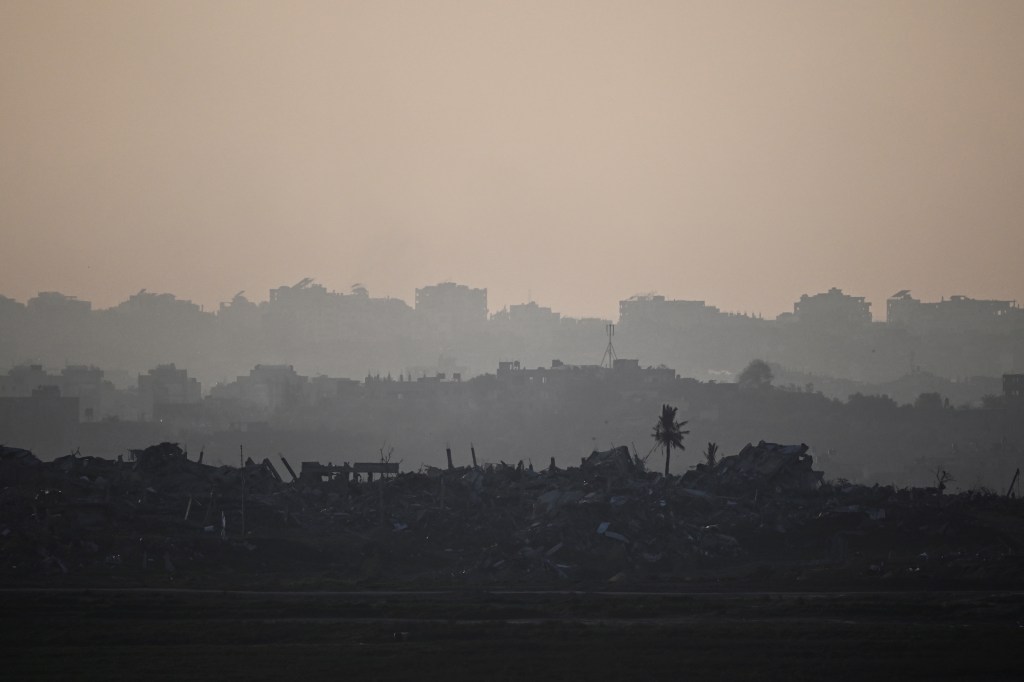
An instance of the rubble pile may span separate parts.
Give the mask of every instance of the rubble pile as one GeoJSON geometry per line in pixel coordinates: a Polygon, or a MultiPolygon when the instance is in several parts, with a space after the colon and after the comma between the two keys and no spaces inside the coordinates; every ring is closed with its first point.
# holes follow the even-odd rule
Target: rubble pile
{"type": "Polygon", "coordinates": [[[756,446],[748,444],[736,456],[725,458],[712,469],[702,465],[684,475],[682,483],[686,486],[723,494],[741,494],[750,489],[768,489],[777,493],[788,492],[809,492],[818,489],[823,479],[823,472],[813,470],[807,444],[793,445],[781,445],[762,441],[756,446]]]}
{"type": "Polygon", "coordinates": [[[396,475],[354,476],[353,471],[394,471],[394,465],[352,467],[303,462],[303,474],[285,483],[270,460],[214,467],[192,459],[174,443],[163,443],[111,460],[74,454],[44,464],[25,450],[0,448],[0,575],[27,580],[93,579],[266,582],[285,586],[326,580],[349,584],[489,584],[705,582],[926,581],[1020,585],[1024,582],[1024,502],[988,493],[943,494],[939,489],[901,489],[824,482],[805,446],[758,443],[709,467],[702,464],[678,478],[653,473],[624,447],[590,454],[579,467],[535,469],[522,463],[436,469],[396,475]]]}

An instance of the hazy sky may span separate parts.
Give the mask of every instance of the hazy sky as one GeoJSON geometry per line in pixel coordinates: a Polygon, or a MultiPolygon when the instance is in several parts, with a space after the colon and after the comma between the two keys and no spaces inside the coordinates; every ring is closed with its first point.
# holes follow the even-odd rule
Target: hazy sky
{"type": "Polygon", "coordinates": [[[61,290],[109,307],[141,288],[171,292],[210,306],[244,288],[251,298],[265,299],[269,288],[311,276],[336,291],[361,281],[373,295],[396,295],[412,303],[414,287],[449,280],[488,288],[491,310],[532,298],[567,314],[616,316],[618,299],[646,291],[774,316],[800,296],[836,286],[870,299],[879,318],[887,296],[905,287],[926,300],[952,294],[1024,300],[1024,1],[618,2],[437,2],[74,1],[0,0],[0,293],[25,301],[39,290],[61,290]]]}

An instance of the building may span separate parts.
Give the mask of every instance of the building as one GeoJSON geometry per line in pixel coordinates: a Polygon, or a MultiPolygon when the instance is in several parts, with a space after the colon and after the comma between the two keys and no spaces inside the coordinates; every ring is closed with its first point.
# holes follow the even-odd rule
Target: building
{"type": "Polygon", "coordinates": [[[152,417],[164,406],[175,405],[196,404],[202,401],[201,384],[194,378],[189,378],[187,370],[178,368],[173,363],[160,365],[145,374],[139,374],[138,385],[141,407],[145,415],[152,417]]]}
{"type": "Polygon", "coordinates": [[[305,388],[307,397],[312,405],[335,401],[344,398],[358,397],[361,385],[359,381],[353,379],[330,377],[323,375],[319,375],[309,379],[308,383],[305,388]]]}
{"type": "Polygon", "coordinates": [[[180,315],[185,317],[203,312],[201,306],[188,300],[180,299],[169,293],[153,293],[142,289],[114,308],[119,313],[170,316],[180,315]]]}
{"type": "Polygon", "coordinates": [[[1024,313],[1015,301],[979,300],[960,295],[944,298],[938,302],[926,303],[912,297],[909,290],[902,290],[887,300],[887,324],[921,333],[943,330],[982,331],[1009,328],[1013,325],[1024,325],[1024,313]]]}
{"type": "Polygon", "coordinates": [[[6,375],[0,376],[0,397],[30,397],[36,389],[45,386],[59,386],[59,378],[47,373],[40,364],[31,364],[13,367],[6,375]]]}
{"type": "Polygon", "coordinates": [[[84,316],[91,312],[91,302],[80,300],[73,296],[69,296],[56,292],[39,292],[36,296],[28,301],[27,306],[28,312],[34,315],[51,316],[84,316]]]}
{"type": "Polygon", "coordinates": [[[79,399],[80,419],[87,422],[92,421],[106,415],[104,408],[106,403],[111,402],[108,397],[116,392],[112,384],[104,379],[104,374],[103,370],[93,366],[75,365],[69,365],[62,370],[59,383],[62,395],[79,399]]]}
{"type": "Polygon", "coordinates": [[[507,310],[507,318],[512,324],[530,327],[541,327],[556,326],[561,319],[561,313],[554,312],[551,308],[540,306],[532,301],[527,303],[510,305],[507,310]]]}
{"type": "Polygon", "coordinates": [[[215,386],[210,393],[211,397],[219,400],[240,402],[260,408],[269,414],[282,407],[294,406],[302,403],[308,395],[307,389],[309,377],[297,374],[292,365],[257,364],[246,376],[240,376],[232,383],[215,386]]]}
{"type": "Polygon", "coordinates": [[[314,282],[313,278],[305,278],[294,285],[288,286],[283,286],[270,290],[269,304],[283,306],[295,310],[314,310],[326,307],[330,299],[338,295],[327,291],[325,287],[314,282]]]}
{"type": "Polygon", "coordinates": [[[487,290],[475,288],[449,282],[415,289],[415,311],[433,322],[442,330],[455,330],[482,327],[488,319],[487,290]]]}
{"type": "Polygon", "coordinates": [[[134,418],[138,415],[137,394],[126,391],[118,391],[111,381],[105,379],[104,371],[94,366],[78,365],[69,365],[62,369],[59,375],[47,373],[41,364],[15,366],[5,375],[0,375],[0,397],[27,397],[45,395],[75,398],[80,409],[79,419],[83,422],[97,421],[109,417],[134,418]]]}
{"type": "Polygon", "coordinates": [[[703,301],[677,300],[666,300],[665,296],[649,294],[635,296],[619,302],[619,324],[625,328],[630,327],[641,329],[651,327],[685,328],[697,324],[703,323],[715,318],[721,314],[717,307],[709,306],[703,301]]]}
{"type": "Polygon", "coordinates": [[[813,324],[828,327],[844,327],[868,325],[872,322],[871,305],[865,298],[846,295],[841,289],[833,287],[828,292],[811,295],[804,294],[794,305],[794,320],[800,323],[813,324]]]}
{"type": "Polygon", "coordinates": [[[1005,398],[1015,400],[1024,400],[1024,374],[1004,374],[1002,377],[1003,392],[1005,398]]]}
{"type": "Polygon", "coordinates": [[[547,342],[562,329],[561,323],[563,319],[560,313],[554,312],[551,308],[541,306],[532,301],[524,304],[513,304],[494,314],[490,319],[492,328],[506,334],[513,334],[526,338],[547,342]]]}
{"type": "Polygon", "coordinates": [[[0,295],[0,320],[8,319],[12,320],[23,316],[26,310],[26,306],[18,301],[2,295],[0,295]]]}

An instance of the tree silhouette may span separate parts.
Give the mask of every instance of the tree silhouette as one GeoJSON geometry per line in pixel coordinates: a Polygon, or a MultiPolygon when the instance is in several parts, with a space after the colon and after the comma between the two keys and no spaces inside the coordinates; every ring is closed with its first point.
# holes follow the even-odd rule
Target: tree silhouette
{"type": "Polygon", "coordinates": [[[689,430],[682,429],[688,422],[676,422],[677,408],[663,403],[662,410],[652,435],[656,442],[665,449],[665,476],[669,476],[670,455],[673,448],[684,450],[683,437],[689,434],[689,430]]]}
{"type": "Polygon", "coordinates": [[[717,453],[719,448],[716,442],[709,442],[706,450],[704,454],[707,466],[713,469],[717,463],[717,453]]]}

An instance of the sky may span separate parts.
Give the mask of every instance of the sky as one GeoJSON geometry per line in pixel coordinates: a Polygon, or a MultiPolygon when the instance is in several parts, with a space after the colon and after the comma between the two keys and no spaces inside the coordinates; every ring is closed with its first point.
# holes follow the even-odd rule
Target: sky
{"type": "Polygon", "coordinates": [[[949,295],[1024,300],[1024,2],[864,1],[513,1],[93,1],[2,0],[0,9],[0,294],[25,301],[39,291],[58,290],[108,308],[142,288],[185,297],[210,308],[240,292],[261,301],[271,288],[310,277],[338,292],[361,282],[373,296],[396,296],[412,304],[416,287],[448,280],[488,289],[491,311],[530,299],[568,315],[616,317],[618,300],[650,291],[768,317],[790,310],[800,295],[836,287],[871,301],[876,319],[884,318],[885,298],[902,288],[927,301],[949,295]]]}

